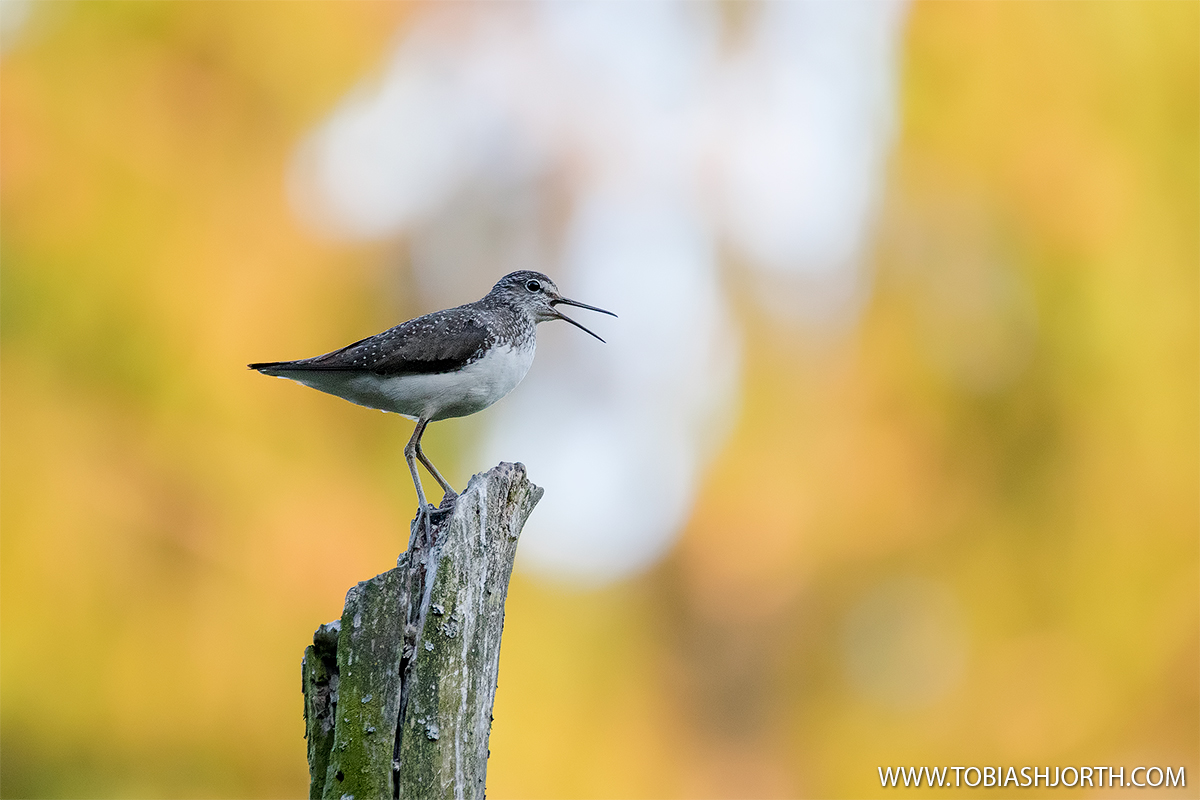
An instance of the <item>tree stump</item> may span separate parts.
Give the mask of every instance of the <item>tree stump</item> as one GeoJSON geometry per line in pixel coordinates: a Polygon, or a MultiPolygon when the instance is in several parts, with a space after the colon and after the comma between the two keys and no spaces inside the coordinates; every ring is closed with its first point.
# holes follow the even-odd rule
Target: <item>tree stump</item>
{"type": "Polygon", "coordinates": [[[311,798],[378,800],[385,798],[483,798],[493,703],[497,682],[505,598],[521,529],[544,491],[527,480],[523,464],[504,464],[472,477],[465,492],[433,513],[432,536],[427,536],[419,514],[411,526],[409,547],[393,569],[349,589],[341,619],[319,627],[302,663],[311,798]]]}

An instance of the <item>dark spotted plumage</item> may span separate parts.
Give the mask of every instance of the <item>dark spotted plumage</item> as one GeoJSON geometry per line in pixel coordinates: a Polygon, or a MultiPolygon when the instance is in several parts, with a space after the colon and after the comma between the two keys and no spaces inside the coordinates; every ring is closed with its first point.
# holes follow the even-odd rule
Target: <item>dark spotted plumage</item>
{"type": "Polygon", "coordinates": [[[493,318],[491,326],[475,303],[422,316],[324,355],[294,361],[257,363],[248,366],[259,371],[264,368],[319,371],[368,371],[380,376],[394,376],[443,373],[460,369],[477,360],[502,337],[511,340],[523,339],[521,328],[532,330],[530,325],[523,326],[499,324],[493,318]]]}
{"type": "Polygon", "coordinates": [[[531,271],[519,271],[506,275],[482,300],[415,318],[383,332],[322,355],[293,361],[261,362],[248,365],[251,370],[274,369],[329,371],[363,370],[382,376],[395,376],[411,374],[436,374],[460,369],[476,360],[500,340],[520,348],[534,335],[536,321],[521,313],[507,298],[508,293],[520,289],[528,280],[537,280],[553,288],[553,283],[543,274],[531,271]]]}

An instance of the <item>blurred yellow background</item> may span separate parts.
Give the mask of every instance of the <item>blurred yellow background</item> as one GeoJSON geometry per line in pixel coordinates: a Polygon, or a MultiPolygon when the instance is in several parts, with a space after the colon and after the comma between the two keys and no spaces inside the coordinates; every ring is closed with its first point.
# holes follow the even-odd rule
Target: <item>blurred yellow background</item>
{"type": "MultiPolygon", "coordinates": [[[[898,134],[871,248],[872,293],[857,329],[831,344],[762,317],[742,290],[736,258],[723,265],[745,340],[738,416],[675,548],[646,575],[587,591],[513,577],[489,765],[490,797],[879,797],[877,765],[1181,765],[1200,781],[1200,312],[1200,7],[1193,3],[940,3],[910,6],[901,45],[898,134]]],[[[404,243],[339,245],[304,232],[286,201],[285,173],[298,139],[378,63],[419,6],[384,2],[34,4],[0,61],[0,477],[0,793],[5,797],[282,797],[307,793],[298,660],[317,625],[339,616],[346,588],[395,564],[416,501],[401,458],[409,424],[247,372],[246,361],[320,353],[425,311],[405,290],[404,243]]],[[[435,426],[425,446],[459,477],[490,465],[462,462],[471,422],[435,426]]]]}

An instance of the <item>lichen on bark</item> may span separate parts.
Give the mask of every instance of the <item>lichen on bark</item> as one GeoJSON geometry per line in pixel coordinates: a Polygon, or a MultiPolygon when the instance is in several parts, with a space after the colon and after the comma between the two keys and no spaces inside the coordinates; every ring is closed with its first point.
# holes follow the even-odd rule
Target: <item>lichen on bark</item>
{"type": "Polygon", "coordinates": [[[320,627],[304,657],[305,712],[312,798],[483,798],[492,710],[497,682],[505,599],[520,531],[543,491],[527,480],[523,465],[505,463],[473,477],[462,495],[436,512],[429,540],[414,519],[409,548],[396,567],[349,590],[341,622],[320,627]]]}

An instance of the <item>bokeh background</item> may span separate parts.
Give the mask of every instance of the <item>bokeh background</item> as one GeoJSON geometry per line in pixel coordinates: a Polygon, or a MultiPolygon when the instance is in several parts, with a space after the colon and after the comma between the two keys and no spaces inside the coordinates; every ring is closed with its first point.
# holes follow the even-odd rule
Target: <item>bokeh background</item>
{"type": "Polygon", "coordinates": [[[542,326],[538,363],[514,394],[480,416],[432,426],[425,446],[457,486],[499,457],[522,461],[549,493],[510,589],[488,788],[492,798],[879,797],[878,765],[1186,765],[1194,789],[1200,762],[1200,5],[1180,2],[451,6],[389,3],[4,3],[0,61],[0,790],[4,797],[286,797],[307,793],[298,659],[317,624],[338,617],[347,587],[394,565],[416,502],[401,455],[411,424],[244,370],[246,361],[318,354],[432,309],[476,298],[508,268],[544,268],[570,296],[616,310],[606,349],[568,326],[542,326]]]}

